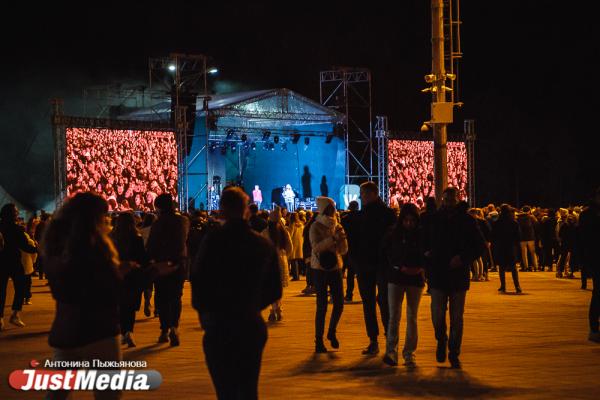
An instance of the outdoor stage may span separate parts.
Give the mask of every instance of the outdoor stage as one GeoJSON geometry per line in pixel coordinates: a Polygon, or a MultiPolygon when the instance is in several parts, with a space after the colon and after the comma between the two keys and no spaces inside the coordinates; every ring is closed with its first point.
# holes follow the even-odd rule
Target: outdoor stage
{"type": "MultiPolygon", "coordinates": [[[[437,399],[446,398],[469,399],[597,399],[598,386],[600,346],[588,341],[587,309],[592,292],[579,290],[580,280],[556,279],[553,272],[520,273],[524,295],[498,295],[498,273],[490,273],[491,282],[473,282],[467,296],[462,354],[463,371],[452,370],[435,362],[435,344],[430,317],[430,298],[424,295],[419,311],[419,344],[416,353],[418,368],[410,371],[403,367],[391,368],[381,362],[381,357],[367,358],[360,354],[367,342],[360,303],[346,304],[339,326],[340,350],[321,355],[313,354],[315,298],[299,296],[305,281],[293,282],[285,289],[283,301],[284,321],[269,326],[269,337],[263,358],[259,390],[262,399],[437,399]]],[[[161,371],[164,380],[159,390],[141,394],[125,393],[123,399],[214,399],[214,392],[202,351],[202,335],[196,314],[190,306],[190,287],[185,285],[181,323],[181,346],[173,349],[166,344],[156,344],[159,328],[157,318],[147,319],[139,312],[135,332],[138,348],[123,351],[126,360],[147,360],[150,368],[161,371]]],[[[54,315],[54,303],[47,287],[34,278],[32,305],[24,307],[23,320],[29,325],[21,329],[8,325],[6,331],[0,332],[0,374],[8,376],[10,371],[28,366],[31,359],[42,360],[52,355],[46,338],[54,315]]],[[[0,399],[40,399],[40,393],[20,393],[17,397],[4,380],[0,385],[0,399]]],[[[73,399],[93,399],[90,393],[77,393],[73,399]]],[[[403,342],[405,319],[401,323],[400,346],[403,342]]],[[[10,285],[7,305],[13,297],[10,285]]]]}

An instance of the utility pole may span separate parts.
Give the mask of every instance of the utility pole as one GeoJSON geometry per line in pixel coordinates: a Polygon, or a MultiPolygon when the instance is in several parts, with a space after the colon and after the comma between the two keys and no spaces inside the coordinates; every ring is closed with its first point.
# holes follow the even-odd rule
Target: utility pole
{"type": "MultiPolygon", "coordinates": [[[[446,78],[444,60],[445,51],[444,46],[444,7],[443,0],[431,0],[432,29],[432,73],[435,77],[434,84],[432,88],[433,93],[432,100],[432,120],[434,120],[434,113],[435,103],[446,103],[445,82],[446,78]]],[[[434,152],[434,177],[436,202],[440,204],[442,196],[442,191],[446,188],[448,183],[447,154],[447,124],[441,121],[433,124],[434,152]]]]}

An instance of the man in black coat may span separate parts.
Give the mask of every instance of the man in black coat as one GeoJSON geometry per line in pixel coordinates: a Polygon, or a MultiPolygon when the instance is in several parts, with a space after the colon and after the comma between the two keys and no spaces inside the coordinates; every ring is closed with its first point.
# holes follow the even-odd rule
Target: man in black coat
{"type": "Polygon", "coordinates": [[[600,310],[600,187],[595,192],[593,199],[588,208],[580,214],[578,233],[578,250],[585,269],[591,276],[593,280],[593,288],[592,297],[589,310],[589,323],[590,327],[589,340],[600,343],[600,332],[599,328],[600,310]]]}
{"type": "Polygon", "coordinates": [[[379,196],[378,186],[372,182],[364,182],[359,189],[363,207],[353,227],[349,227],[347,234],[350,239],[349,250],[350,261],[356,268],[359,290],[362,299],[365,324],[370,343],[362,353],[366,355],[376,355],[379,351],[378,342],[379,328],[376,313],[376,305],[378,304],[384,329],[386,333],[389,317],[387,283],[385,264],[383,260],[382,249],[383,238],[396,221],[396,215],[394,211],[385,205],[379,196]]]}
{"type": "Polygon", "coordinates": [[[470,267],[475,259],[481,256],[485,250],[485,242],[474,218],[468,215],[464,207],[458,207],[458,189],[450,187],[443,191],[443,204],[432,220],[429,242],[426,246],[427,252],[431,293],[431,310],[436,339],[438,342],[436,356],[438,362],[445,362],[447,347],[449,351],[448,357],[453,368],[461,368],[459,357],[461,347],[463,328],[463,317],[466,294],[470,284],[470,267]],[[449,304],[450,313],[450,337],[448,338],[446,323],[446,312],[449,304]]]}
{"type": "Polygon", "coordinates": [[[522,292],[519,282],[518,271],[516,267],[516,251],[520,243],[520,239],[519,226],[515,219],[515,210],[507,204],[502,204],[499,219],[492,224],[491,240],[494,246],[495,260],[500,269],[499,274],[501,285],[498,290],[502,293],[506,292],[505,272],[511,272],[517,294],[522,292]]]}
{"type": "Polygon", "coordinates": [[[225,222],[223,226],[208,233],[203,241],[191,271],[192,305],[198,312],[200,321],[205,332],[203,343],[206,362],[219,399],[254,399],[258,397],[257,388],[262,354],[267,338],[267,330],[260,311],[282,297],[282,290],[278,258],[275,248],[269,241],[252,230],[245,219],[248,197],[240,188],[228,188],[223,191],[220,201],[220,209],[225,222]]]}
{"type": "Polygon", "coordinates": [[[3,317],[7,291],[8,279],[11,278],[15,289],[12,307],[13,312],[9,321],[14,325],[21,327],[25,326],[20,317],[21,312],[25,295],[25,280],[24,269],[21,260],[21,251],[29,253],[37,253],[37,247],[29,245],[24,228],[17,224],[18,214],[18,208],[13,204],[10,203],[3,206],[0,212],[0,234],[3,239],[4,245],[0,252],[0,331],[4,326],[4,322],[3,317]]]}
{"type": "Polygon", "coordinates": [[[146,247],[147,247],[148,259],[152,262],[171,262],[175,267],[172,273],[158,279],[155,283],[155,301],[159,316],[161,333],[157,342],[161,343],[170,342],[170,346],[178,346],[180,342],[178,328],[182,305],[181,300],[186,273],[185,263],[187,254],[186,244],[189,227],[189,222],[186,218],[175,212],[173,198],[168,194],[161,194],[155,200],[154,204],[159,213],[157,221],[152,225],[146,247]]]}

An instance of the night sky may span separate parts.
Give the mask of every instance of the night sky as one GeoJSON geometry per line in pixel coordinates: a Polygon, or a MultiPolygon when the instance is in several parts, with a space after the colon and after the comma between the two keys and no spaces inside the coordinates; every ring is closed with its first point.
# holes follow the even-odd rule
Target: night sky
{"type": "MultiPolygon", "coordinates": [[[[26,10],[5,10],[4,15],[15,24],[2,26],[4,54],[0,108],[0,184],[26,206],[41,207],[52,199],[52,146],[49,98],[63,97],[67,114],[80,114],[82,88],[117,81],[147,81],[147,59],[152,56],[167,56],[170,52],[203,53],[213,57],[221,70],[214,88],[219,91],[287,87],[318,101],[319,85],[318,72],[339,64],[371,68],[374,82],[374,114],[388,116],[391,130],[416,131],[428,116],[430,98],[419,91],[427,85],[422,78],[430,71],[430,18],[428,1],[397,1],[364,3],[362,7],[345,2],[325,7],[323,1],[312,6],[301,3],[281,3],[207,6],[204,2],[189,2],[195,6],[170,2],[114,8],[102,3],[66,7],[58,11],[31,3],[26,10]]],[[[597,109],[592,101],[597,82],[594,60],[599,57],[598,26],[593,23],[594,14],[577,3],[528,2],[524,1],[492,2],[463,0],[461,10],[463,59],[460,72],[461,97],[466,106],[456,114],[452,132],[461,132],[464,118],[476,119],[477,142],[476,179],[478,203],[501,202],[554,206],[584,203],[600,180],[599,152],[594,146],[597,109]]]]}

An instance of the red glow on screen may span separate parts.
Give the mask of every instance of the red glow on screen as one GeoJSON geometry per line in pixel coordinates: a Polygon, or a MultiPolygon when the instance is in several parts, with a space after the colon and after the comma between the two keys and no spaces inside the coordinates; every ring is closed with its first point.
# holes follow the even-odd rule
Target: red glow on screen
{"type": "MultiPolygon", "coordinates": [[[[388,162],[390,206],[397,206],[409,202],[422,206],[427,196],[435,196],[435,188],[433,176],[434,170],[433,141],[390,140],[388,146],[388,162]]],[[[459,196],[461,200],[467,200],[467,155],[465,142],[447,142],[448,166],[448,185],[459,189],[459,196]]]]}
{"type": "Polygon", "coordinates": [[[95,191],[106,198],[112,211],[122,211],[135,210],[148,211],[153,210],[154,198],[163,193],[170,193],[175,200],[177,196],[177,148],[173,132],[104,129],[96,128],[66,128],[67,197],[81,191],[95,191]]]}

